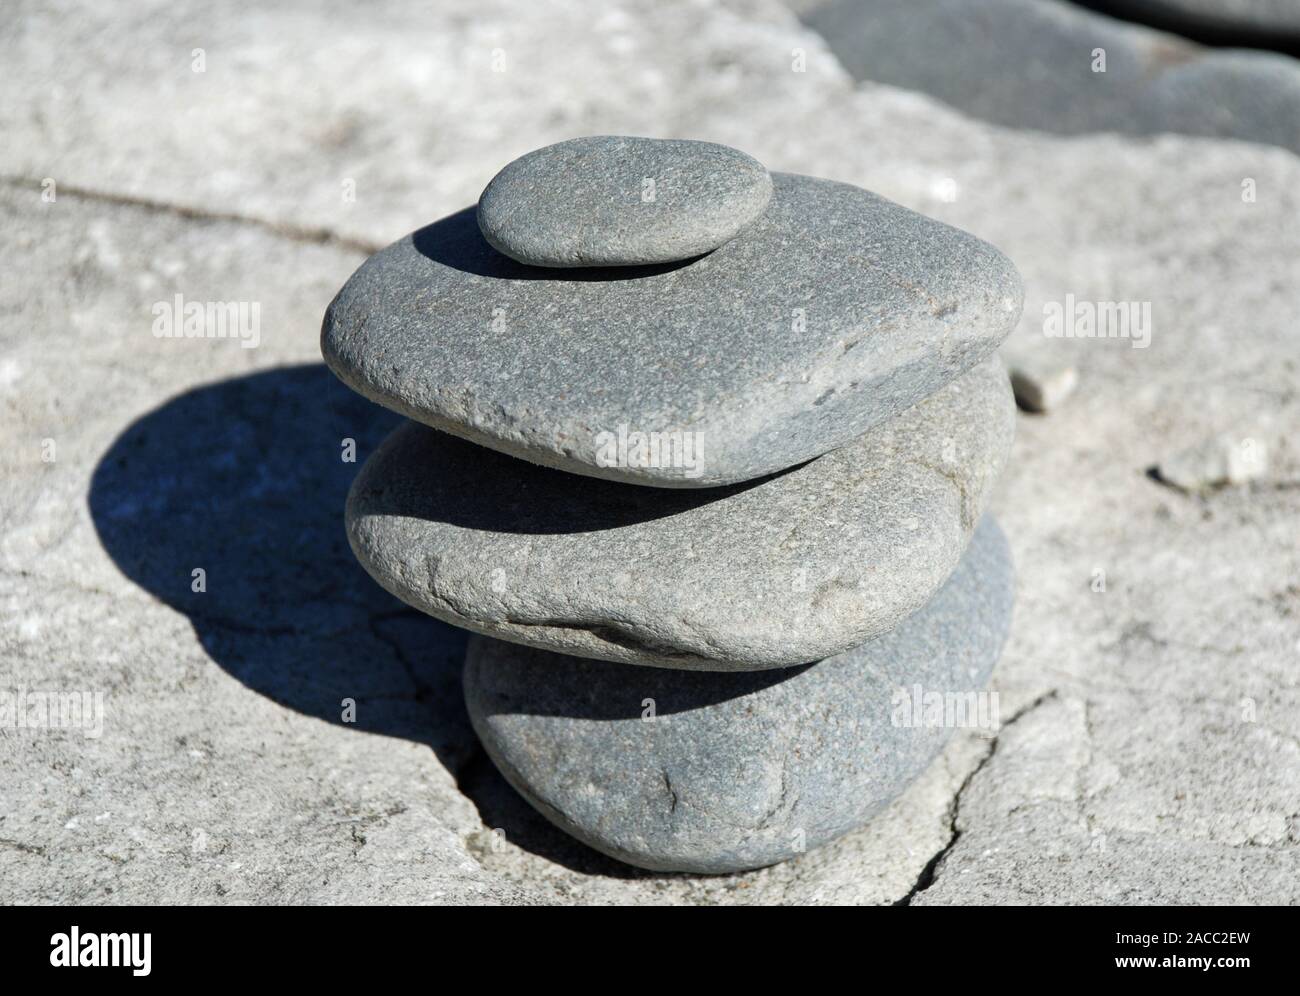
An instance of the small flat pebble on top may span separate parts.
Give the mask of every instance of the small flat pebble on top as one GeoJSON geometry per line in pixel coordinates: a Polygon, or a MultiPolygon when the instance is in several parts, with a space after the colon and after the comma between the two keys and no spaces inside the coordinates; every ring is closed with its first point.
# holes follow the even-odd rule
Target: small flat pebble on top
{"type": "Polygon", "coordinates": [[[595,135],[563,142],[531,152],[509,163],[489,184],[480,198],[477,215],[483,235],[496,250],[522,263],[544,267],[644,265],[680,261],[707,253],[731,239],[761,214],[772,195],[772,180],[762,164],[736,149],[708,142],[595,135]]]}

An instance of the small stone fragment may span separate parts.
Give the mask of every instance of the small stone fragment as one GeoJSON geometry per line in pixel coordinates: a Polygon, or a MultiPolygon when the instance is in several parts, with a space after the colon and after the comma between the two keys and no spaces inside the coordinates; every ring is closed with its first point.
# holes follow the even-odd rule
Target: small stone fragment
{"type": "Polygon", "coordinates": [[[1153,470],[1154,476],[1163,483],[1188,493],[1204,493],[1226,486],[1241,485],[1265,475],[1268,469],[1267,443],[1261,437],[1221,434],[1180,452],[1160,462],[1153,470]]]}
{"type": "Polygon", "coordinates": [[[1009,367],[1011,383],[1017,403],[1024,410],[1035,413],[1045,413],[1057,409],[1073,392],[1078,382],[1077,370],[1071,366],[1048,366],[1036,364],[1018,364],[1009,367]]]}

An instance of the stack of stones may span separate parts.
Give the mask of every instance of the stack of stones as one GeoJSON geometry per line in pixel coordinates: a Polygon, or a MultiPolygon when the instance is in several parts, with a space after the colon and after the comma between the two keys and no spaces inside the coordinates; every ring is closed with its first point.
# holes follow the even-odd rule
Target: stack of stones
{"type": "Polygon", "coordinates": [[[1013,601],[1012,567],[999,528],[982,513],[1012,443],[1014,410],[1008,380],[994,353],[1021,312],[1021,281],[1009,260],[989,244],[850,185],[769,171],[748,155],[712,143],[595,136],[543,148],[506,165],[473,207],[440,220],[373,255],[348,281],[326,313],[321,346],[330,368],[355,391],[410,418],[365,463],[347,500],[347,531],[358,559],[380,584],[411,606],[472,631],[463,684],[473,726],[502,774],[548,819],[591,846],[632,864],[661,871],[726,872],[776,863],[860,826],[921,774],[951,732],[951,716],[931,706],[982,688],[1002,648],[1013,601]]]}

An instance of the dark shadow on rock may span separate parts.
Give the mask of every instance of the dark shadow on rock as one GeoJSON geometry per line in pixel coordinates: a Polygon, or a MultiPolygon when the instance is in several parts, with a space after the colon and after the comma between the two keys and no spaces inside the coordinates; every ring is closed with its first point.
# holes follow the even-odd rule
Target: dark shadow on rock
{"type": "MultiPolygon", "coordinates": [[[[702,488],[657,488],[581,476],[540,466],[477,445],[412,422],[380,454],[354,496],[354,512],[367,515],[393,515],[446,523],[463,528],[521,535],[596,533],[674,516],[734,496],[798,468],[791,468],[765,478],[725,486],[702,488]]],[[[593,556],[600,557],[599,538],[594,538],[593,556]]]]}
{"type": "Polygon", "coordinates": [[[475,275],[506,280],[543,280],[577,282],[591,282],[638,279],[666,273],[689,265],[702,257],[698,256],[683,260],[653,265],[557,268],[532,266],[518,262],[494,249],[483,236],[477,222],[476,207],[470,207],[439,220],[414,233],[410,237],[416,250],[425,257],[449,267],[475,275]]]}
{"type": "Polygon", "coordinates": [[[463,702],[461,675],[466,633],[403,606],[366,576],[350,552],[343,528],[344,497],[358,466],[400,419],[345,389],[321,364],[274,370],[214,383],[185,392],[134,422],[118,437],[96,466],[87,500],[102,545],[122,571],[140,586],[189,617],[203,646],[216,663],[256,692],[301,713],[360,730],[428,744],[478,808],[484,823],[526,850],[585,872],[624,877],[641,873],[587,848],[546,822],[498,776],[472,732],[463,702]],[[346,440],[355,440],[356,463],[342,460],[346,440]],[[344,722],[345,699],[355,700],[355,722],[344,722]]]}
{"type": "Polygon", "coordinates": [[[807,670],[813,663],[758,671],[707,672],[621,665],[553,653],[481,638],[471,638],[470,663],[466,673],[467,686],[483,715],[524,714],[542,716],[565,716],[582,720],[607,721],[643,718],[647,700],[652,700],[656,717],[692,711],[760,692],[807,670]]]}
{"type": "Polygon", "coordinates": [[[1272,30],[1242,22],[1228,10],[1219,15],[1208,13],[1201,15],[1180,11],[1172,5],[1153,2],[1135,3],[1131,0],[1071,0],[1077,5],[1119,20],[1138,24],[1177,35],[1207,46],[1221,48],[1254,49],[1277,52],[1294,57],[1300,56],[1300,31],[1272,30]]]}

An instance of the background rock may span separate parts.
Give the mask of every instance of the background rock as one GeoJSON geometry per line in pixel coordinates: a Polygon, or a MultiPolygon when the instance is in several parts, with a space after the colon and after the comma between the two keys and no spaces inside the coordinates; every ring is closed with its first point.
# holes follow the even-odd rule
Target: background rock
{"type": "Polygon", "coordinates": [[[1271,44],[1280,47],[1300,42],[1300,11],[1291,0],[1083,0],[1091,5],[1113,12],[1118,16],[1129,16],[1176,31],[1203,36],[1222,43],[1229,39],[1264,47],[1271,44]]]}
{"type": "Polygon", "coordinates": [[[959,110],[1002,125],[1067,134],[1118,132],[1141,135],[1165,132],[1238,138],[1300,150],[1300,65],[1282,55],[1254,51],[1208,49],[1173,35],[1118,20],[1057,0],[838,0],[801,5],[803,19],[823,36],[833,52],[855,77],[929,93],[959,110]],[[1096,71],[1098,50],[1104,50],[1104,71],[1096,71]]]}

